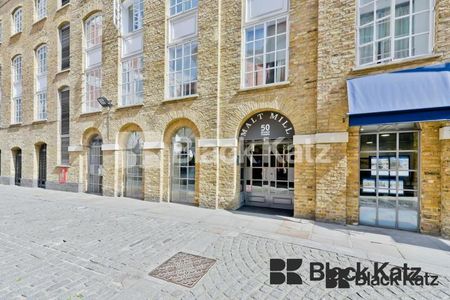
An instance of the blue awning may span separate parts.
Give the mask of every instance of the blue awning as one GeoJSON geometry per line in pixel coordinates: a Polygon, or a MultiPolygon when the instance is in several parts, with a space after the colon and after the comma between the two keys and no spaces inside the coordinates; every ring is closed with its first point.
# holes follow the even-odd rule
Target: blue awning
{"type": "Polygon", "coordinates": [[[450,63],[445,64],[436,65],[389,73],[380,74],[351,79],[347,81],[350,121],[350,126],[355,126],[390,123],[411,122],[441,120],[450,120],[450,63]]]}

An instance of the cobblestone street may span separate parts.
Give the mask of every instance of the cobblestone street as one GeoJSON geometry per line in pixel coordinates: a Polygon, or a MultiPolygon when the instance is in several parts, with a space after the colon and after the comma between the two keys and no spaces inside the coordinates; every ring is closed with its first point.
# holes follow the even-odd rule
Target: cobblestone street
{"type": "Polygon", "coordinates": [[[302,258],[305,265],[311,262],[328,262],[333,266],[355,266],[358,261],[371,267],[372,261],[337,252],[335,247],[313,248],[272,235],[253,234],[246,225],[238,226],[218,225],[219,222],[200,222],[194,218],[197,213],[217,221],[229,216],[228,222],[234,223],[245,217],[248,222],[252,222],[253,217],[221,211],[206,210],[187,206],[142,202],[128,199],[99,197],[82,194],[71,194],[41,190],[0,186],[0,299],[208,299],[283,299],[322,299],[326,298],[341,299],[450,299],[450,283],[448,275],[440,275],[438,287],[391,286],[382,288],[358,287],[352,284],[351,289],[325,289],[325,281],[309,282],[309,271],[302,267],[299,272],[303,278],[303,286],[269,285],[269,258],[302,258]],[[194,287],[190,289],[154,278],[148,275],[154,269],[180,251],[215,259],[216,263],[194,287]]]}

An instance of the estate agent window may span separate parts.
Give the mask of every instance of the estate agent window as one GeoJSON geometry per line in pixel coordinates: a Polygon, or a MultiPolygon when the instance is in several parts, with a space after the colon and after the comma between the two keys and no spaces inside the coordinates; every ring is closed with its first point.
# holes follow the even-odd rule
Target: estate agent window
{"type": "Polygon", "coordinates": [[[365,128],[361,133],[360,146],[360,224],[416,231],[418,229],[419,211],[419,134],[414,125],[408,125],[395,126],[374,132],[369,128],[365,128]]]}
{"type": "Polygon", "coordinates": [[[358,17],[358,61],[359,65],[366,65],[382,63],[400,59],[419,56],[428,54],[432,52],[433,5],[433,0],[359,0],[358,17]]]}
{"type": "Polygon", "coordinates": [[[169,30],[168,53],[168,98],[177,98],[189,96],[197,94],[198,45],[197,38],[198,31],[197,28],[197,11],[198,1],[194,1],[170,0],[169,11],[169,30]]]}
{"type": "Polygon", "coordinates": [[[289,39],[288,18],[289,0],[246,0],[246,7],[245,26],[243,34],[244,39],[243,44],[243,88],[252,87],[283,82],[287,81],[288,63],[288,43],[289,39]]]}
{"type": "Polygon", "coordinates": [[[86,67],[85,76],[85,99],[84,112],[94,112],[100,110],[100,106],[97,100],[101,95],[102,77],[102,15],[94,15],[85,22],[85,69],[86,67]]]}

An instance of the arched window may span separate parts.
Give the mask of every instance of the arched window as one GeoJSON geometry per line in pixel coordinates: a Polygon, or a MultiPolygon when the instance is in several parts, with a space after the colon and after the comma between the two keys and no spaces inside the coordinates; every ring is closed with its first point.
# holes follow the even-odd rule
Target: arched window
{"type": "Polygon", "coordinates": [[[143,189],[143,145],[142,134],[136,131],[129,133],[126,148],[126,156],[125,185],[125,196],[131,198],[142,199],[144,198],[143,189]]]}
{"type": "Polygon", "coordinates": [[[43,120],[47,119],[47,80],[48,60],[47,45],[41,45],[36,51],[36,59],[37,63],[36,74],[36,79],[35,77],[36,83],[35,85],[36,89],[36,99],[37,107],[36,116],[37,120],[43,120]]]}
{"type": "Polygon", "coordinates": [[[85,22],[85,39],[86,43],[85,48],[85,59],[86,63],[85,82],[85,104],[84,108],[85,112],[91,112],[101,110],[97,100],[101,96],[102,76],[102,15],[94,15],[85,22]]]}
{"type": "Polygon", "coordinates": [[[15,125],[22,122],[22,55],[17,55],[12,62],[12,98],[13,104],[12,117],[12,121],[15,125]]]}
{"type": "Polygon", "coordinates": [[[171,178],[172,176],[171,195],[171,202],[194,204],[195,196],[195,137],[192,130],[184,126],[183,128],[179,129],[172,139],[172,171],[171,178]]]}
{"type": "Polygon", "coordinates": [[[14,11],[12,17],[12,33],[14,34],[22,32],[23,28],[23,12],[21,7],[20,7],[15,10],[14,11]]]}

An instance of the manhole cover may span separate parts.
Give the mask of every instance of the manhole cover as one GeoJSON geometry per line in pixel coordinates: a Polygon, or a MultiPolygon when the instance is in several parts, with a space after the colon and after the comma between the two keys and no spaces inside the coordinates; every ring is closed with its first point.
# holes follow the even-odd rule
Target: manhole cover
{"type": "Polygon", "coordinates": [[[216,262],[214,259],[199,256],[181,252],[179,252],[173,256],[168,260],[151,272],[149,275],[169,282],[191,288],[203,277],[216,262]]]}

